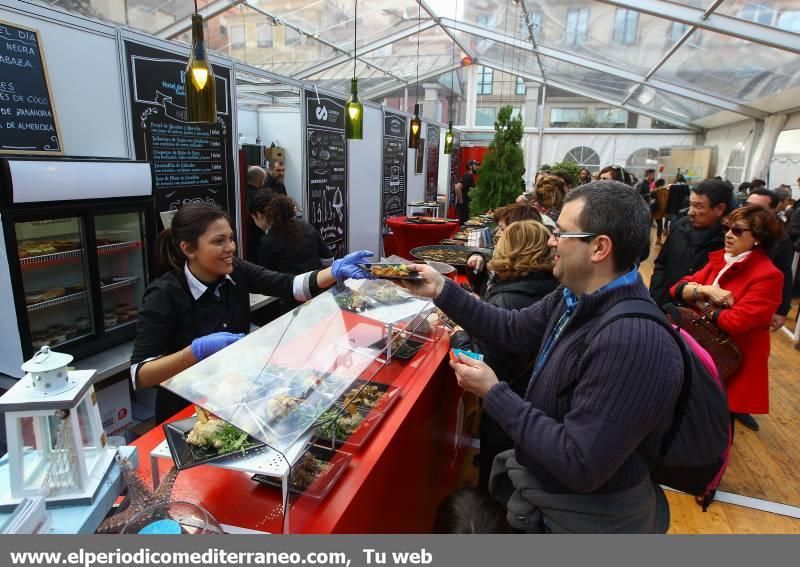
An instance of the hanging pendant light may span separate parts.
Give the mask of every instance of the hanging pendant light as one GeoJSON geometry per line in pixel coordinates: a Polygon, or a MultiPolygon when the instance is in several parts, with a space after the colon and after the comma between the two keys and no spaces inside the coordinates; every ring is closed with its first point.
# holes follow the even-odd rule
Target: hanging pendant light
{"type": "Polygon", "coordinates": [[[357,88],[356,67],[357,59],[356,55],[357,45],[357,0],[356,0],[355,5],[354,32],[354,71],[351,83],[351,95],[345,106],[345,133],[347,139],[361,140],[363,137],[363,106],[358,96],[357,88]]]}
{"type": "MultiPolygon", "coordinates": [[[[418,149],[421,133],[421,120],[419,114],[419,103],[415,103],[414,111],[414,115],[411,120],[410,125],[408,147],[414,149],[418,149]]],[[[417,70],[416,83],[417,90],[419,86],[419,47],[421,27],[421,7],[418,3],[418,24],[416,66],[417,70]]],[[[418,91],[416,94],[416,98],[418,101],[418,91]]]]}
{"type": "MultiPolygon", "coordinates": [[[[454,147],[454,137],[452,115],[453,117],[453,104],[454,82],[456,70],[451,70],[451,87],[450,98],[448,108],[448,113],[451,118],[448,123],[448,129],[445,135],[444,149],[443,154],[452,154],[454,147]]],[[[455,44],[454,40],[451,44],[451,62],[454,62],[455,58],[455,44]]],[[[455,7],[456,12],[453,20],[457,22],[458,12],[458,0],[456,0],[455,7]]]]}
{"type": "Polygon", "coordinates": [[[204,39],[203,18],[197,11],[197,4],[195,0],[195,12],[192,16],[192,46],[191,53],[184,76],[184,84],[186,101],[187,121],[197,123],[215,123],[217,119],[215,77],[208,58],[204,39]]]}
{"type": "Polygon", "coordinates": [[[417,102],[414,109],[414,115],[410,122],[409,141],[409,148],[415,149],[419,147],[419,143],[421,134],[421,119],[419,115],[419,105],[417,102]]]}
{"type": "Polygon", "coordinates": [[[448,124],[448,129],[445,135],[444,150],[444,154],[452,154],[454,145],[454,139],[453,124],[450,120],[448,124]]]}

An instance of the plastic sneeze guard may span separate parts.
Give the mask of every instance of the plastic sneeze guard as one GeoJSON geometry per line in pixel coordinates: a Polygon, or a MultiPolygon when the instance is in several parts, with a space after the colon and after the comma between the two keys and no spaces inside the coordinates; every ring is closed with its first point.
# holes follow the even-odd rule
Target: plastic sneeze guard
{"type": "Polygon", "coordinates": [[[219,352],[187,369],[163,384],[166,388],[236,426],[284,454],[341,395],[350,389],[356,380],[370,381],[383,365],[380,349],[362,348],[363,340],[357,340],[367,327],[375,327],[374,333],[381,335],[385,322],[369,316],[369,311],[384,308],[401,309],[404,320],[411,320],[433,307],[430,301],[411,296],[390,282],[369,280],[356,290],[341,284],[279,318],[219,352]],[[363,311],[351,309],[354,304],[361,305],[362,300],[371,308],[363,311]],[[354,302],[351,294],[355,291],[357,295],[354,302]]]}

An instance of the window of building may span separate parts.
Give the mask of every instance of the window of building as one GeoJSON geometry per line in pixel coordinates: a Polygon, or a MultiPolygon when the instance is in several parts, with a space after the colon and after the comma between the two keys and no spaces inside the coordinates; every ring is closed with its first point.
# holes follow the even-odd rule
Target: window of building
{"type": "Polygon", "coordinates": [[[777,27],[784,30],[800,34],[800,11],[796,10],[783,12],[778,18],[777,27]]]}
{"type": "Polygon", "coordinates": [[[593,149],[589,147],[582,146],[571,149],[564,157],[563,161],[575,163],[582,167],[589,169],[592,173],[599,171],[600,167],[600,157],[593,149]]]}
{"type": "Polygon", "coordinates": [[[301,41],[301,35],[296,31],[288,27],[284,27],[284,46],[292,46],[299,45],[301,41]]]}
{"type": "Polygon", "coordinates": [[[586,117],[587,109],[585,108],[566,108],[552,107],[550,110],[550,127],[572,127],[576,126],[586,117]]]}
{"type": "Polygon", "coordinates": [[[678,42],[684,34],[689,28],[689,26],[685,24],[678,22],[672,22],[670,28],[669,40],[671,46],[678,42]]]}
{"type": "Polygon", "coordinates": [[[497,110],[496,107],[477,107],[476,110],[476,115],[475,126],[486,126],[493,127],[495,123],[497,110]]]}
{"type": "Polygon", "coordinates": [[[627,158],[625,168],[629,172],[639,179],[643,179],[645,170],[650,169],[657,169],[659,153],[658,150],[651,148],[642,148],[635,151],[627,158]]]}
{"type": "Polygon", "coordinates": [[[581,46],[585,44],[588,38],[589,20],[589,8],[568,9],[565,26],[565,30],[564,43],[569,46],[581,46]]]}
{"type": "Polygon", "coordinates": [[[491,95],[493,91],[493,69],[482,66],[478,69],[477,76],[477,95],[491,95]]]}
{"type": "Polygon", "coordinates": [[[751,3],[753,4],[747,4],[740,9],[737,15],[741,19],[765,25],[772,25],[777,11],[772,7],[761,4],[751,3]]]}
{"type": "Polygon", "coordinates": [[[628,112],[625,110],[617,108],[597,108],[595,112],[595,117],[600,127],[626,127],[628,120],[628,112]]]}
{"type": "Polygon", "coordinates": [[[638,13],[637,11],[620,8],[615,11],[615,21],[613,35],[613,42],[618,45],[633,45],[637,43],[638,13]]]}
{"type": "Polygon", "coordinates": [[[230,47],[236,49],[244,48],[246,39],[245,30],[245,25],[231,25],[229,29],[230,47]]]}
{"type": "Polygon", "coordinates": [[[257,29],[257,46],[263,48],[273,47],[273,37],[272,32],[273,26],[268,23],[259,23],[257,29]]]}
{"type": "Polygon", "coordinates": [[[736,186],[743,181],[745,162],[746,158],[745,151],[745,146],[743,142],[739,142],[734,147],[730,154],[727,166],[725,172],[725,178],[736,186]]]}
{"type": "Polygon", "coordinates": [[[515,94],[521,96],[526,95],[527,89],[525,85],[524,80],[520,77],[516,77],[515,94]]]}
{"type": "Polygon", "coordinates": [[[478,25],[484,27],[492,29],[494,28],[496,23],[496,19],[494,14],[489,14],[483,13],[477,15],[475,20],[478,25]]]}

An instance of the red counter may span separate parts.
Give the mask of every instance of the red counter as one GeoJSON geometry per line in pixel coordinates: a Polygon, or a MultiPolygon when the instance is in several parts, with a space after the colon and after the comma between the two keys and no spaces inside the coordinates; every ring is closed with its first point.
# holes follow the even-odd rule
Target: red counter
{"type": "MultiPolygon", "coordinates": [[[[430,533],[436,507],[443,497],[457,487],[460,466],[468,440],[463,433],[463,412],[462,393],[447,362],[448,337],[444,334],[434,343],[426,344],[410,362],[394,360],[379,372],[375,380],[401,387],[401,398],[388,413],[366,444],[351,460],[346,471],[326,497],[318,501],[308,497],[299,498],[291,508],[291,531],[305,533],[430,533]]],[[[246,474],[209,466],[200,466],[180,472],[172,498],[200,503],[222,523],[273,533],[281,531],[281,513],[280,490],[259,484],[246,474]]],[[[139,476],[151,482],[149,452],[165,438],[160,426],[133,443],[139,448],[139,476]]],[[[162,479],[170,465],[163,458],[159,463],[162,479]]],[[[174,419],[189,417],[193,409],[187,408],[174,419]]]]}
{"type": "Polygon", "coordinates": [[[407,259],[413,259],[410,252],[413,248],[426,245],[438,244],[440,240],[448,238],[458,231],[459,223],[455,222],[448,222],[436,224],[426,224],[406,223],[407,216],[389,217],[386,222],[394,234],[395,254],[407,259]]]}

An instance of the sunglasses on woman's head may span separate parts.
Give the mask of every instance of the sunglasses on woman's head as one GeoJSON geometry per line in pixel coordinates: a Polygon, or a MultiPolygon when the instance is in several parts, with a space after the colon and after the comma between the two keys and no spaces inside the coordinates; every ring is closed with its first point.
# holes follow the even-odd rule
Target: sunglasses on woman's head
{"type": "Polygon", "coordinates": [[[752,232],[752,229],[729,225],[730,224],[722,224],[722,228],[725,233],[730,231],[733,235],[737,237],[741,237],[745,232],[752,232]]]}

